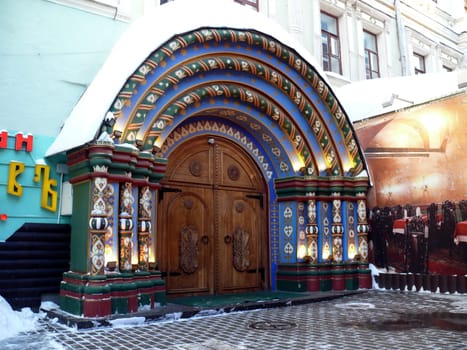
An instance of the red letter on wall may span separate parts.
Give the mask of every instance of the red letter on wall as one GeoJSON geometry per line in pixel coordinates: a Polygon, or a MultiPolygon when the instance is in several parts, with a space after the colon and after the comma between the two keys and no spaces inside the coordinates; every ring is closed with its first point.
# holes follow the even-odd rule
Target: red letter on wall
{"type": "Polygon", "coordinates": [[[4,130],[0,132],[0,148],[7,148],[8,140],[8,132],[4,130]]]}
{"type": "Polygon", "coordinates": [[[20,150],[22,149],[22,145],[25,144],[26,144],[26,150],[27,152],[31,152],[32,151],[33,143],[33,135],[29,134],[26,139],[22,133],[17,133],[16,135],[15,150],[19,151],[20,150]]]}

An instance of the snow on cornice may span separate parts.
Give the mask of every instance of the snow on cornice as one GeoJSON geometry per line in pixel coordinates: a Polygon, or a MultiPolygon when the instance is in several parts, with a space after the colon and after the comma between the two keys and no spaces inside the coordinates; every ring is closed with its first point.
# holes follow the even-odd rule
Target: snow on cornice
{"type": "Polygon", "coordinates": [[[402,109],[441,98],[461,91],[462,81],[464,75],[466,71],[454,71],[456,72],[433,73],[422,74],[410,76],[374,79],[355,82],[338,88],[335,92],[337,97],[342,104],[352,122],[359,121],[402,109]]]}

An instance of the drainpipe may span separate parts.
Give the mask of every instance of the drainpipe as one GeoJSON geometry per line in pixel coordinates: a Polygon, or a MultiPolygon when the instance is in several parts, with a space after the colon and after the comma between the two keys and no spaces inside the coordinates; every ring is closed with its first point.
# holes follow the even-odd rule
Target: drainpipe
{"type": "Polygon", "coordinates": [[[401,65],[401,70],[402,76],[407,76],[411,73],[408,71],[407,56],[406,38],[405,33],[405,29],[403,23],[403,21],[400,10],[400,0],[394,0],[395,13],[395,17],[397,29],[399,49],[400,53],[401,65]]]}
{"type": "Polygon", "coordinates": [[[68,169],[66,164],[65,164],[60,163],[56,165],[56,171],[60,176],[60,188],[58,198],[57,220],[57,224],[60,224],[61,216],[62,198],[63,192],[64,178],[64,174],[68,173],[68,169]]]}

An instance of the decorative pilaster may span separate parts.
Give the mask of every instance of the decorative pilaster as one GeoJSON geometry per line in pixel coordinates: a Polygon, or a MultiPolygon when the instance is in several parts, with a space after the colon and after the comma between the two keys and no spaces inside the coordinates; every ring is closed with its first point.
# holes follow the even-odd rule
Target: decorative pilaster
{"type": "Polygon", "coordinates": [[[346,244],[345,250],[346,252],[347,260],[352,261],[357,254],[357,248],[355,230],[355,202],[347,202],[346,212],[347,212],[345,219],[347,221],[346,244]]]}
{"type": "Polygon", "coordinates": [[[90,250],[91,275],[99,275],[104,274],[105,260],[105,235],[108,225],[108,219],[104,216],[99,216],[95,215],[90,218],[89,222],[90,234],[90,241],[91,245],[90,250]]]}
{"type": "MultiPolygon", "coordinates": [[[[286,259],[286,254],[276,270],[278,290],[305,291],[354,290],[360,288],[371,288],[371,272],[368,267],[368,250],[367,238],[368,226],[366,220],[366,199],[365,194],[368,188],[368,178],[364,177],[355,178],[338,176],[327,177],[307,175],[281,179],[275,183],[278,202],[284,205],[287,209],[284,213],[284,217],[291,217],[295,212],[299,217],[303,215],[306,220],[305,232],[307,245],[307,252],[306,259],[295,262],[286,259]],[[304,203],[305,207],[301,210],[300,203],[304,203]],[[357,251],[363,258],[357,257],[357,251]],[[360,210],[357,216],[357,206],[360,210]],[[351,255],[350,250],[356,251],[351,255]]],[[[288,226],[289,222],[284,219],[281,223],[286,237],[291,236],[294,228],[288,226]]],[[[284,241],[284,251],[293,251],[290,241],[284,241]]],[[[299,219],[295,228],[301,230],[299,219]]],[[[296,244],[302,244],[301,237],[296,244]]]]}
{"type": "MultiPolygon", "coordinates": [[[[311,262],[318,262],[318,237],[319,229],[317,223],[316,201],[314,199],[310,199],[307,203],[307,214],[308,222],[306,228],[308,255],[311,262]]],[[[310,193],[309,196],[314,196],[314,193],[310,193]]]]}
{"type": "Polygon", "coordinates": [[[75,238],[72,247],[72,256],[70,260],[70,271],[64,273],[60,289],[60,308],[70,313],[86,317],[106,317],[116,312],[123,313],[135,312],[139,305],[154,308],[165,303],[165,285],[160,272],[155,270],[155,266],[149,271],[149,261],[154,238],[152,224],[154,191],[160,187],[159,182],[166,170],[168,160],[156,158],[151,154],[126,145],[117,145],[106,137],[95,144],[90,144],[67,154],[67,162],[74,193],[72,234],[75,238]]]}
{"type": "Polygon", "coordinates": [[[321,211],[320,218],[323,230],[319,238],[321,241],[321,262],[327,262],[332,256],[332,247],[330,244],[330,238],[332,238],[331,230],[330,229],[330,225],[328,217],[329,203],[324,201],[320,201],[321,211]]]}
{"type": "Polygon", "coordinates": [[[357,224],[358,246],[358,252],[363,262],[368,262],[368,239],[367,237],[369,229],[367,221],[366,204],[365,194],[360,192],[357,196],[362,198],[357,200],[357,218],[358,222],[357,224]]]}
{"type": "Polygon", "coordinates": [[[120,202],[119,225],[119,261],[120,271],[132,271],[132,252],[133,216],[134,209],[133,208],[134,199],[132,191],[132,185],[130,182],[126,182],[120,185],[120,202]]]}
{"type": "Polygon", "coordinates": [[[305,215],[306,217],[305,211],[306,207],[304,202],[299,202],[296,209],[297,215],[297,221],[296,225],[297,229],[297,258],[301,261],[306,261],[307,251],[308,250],[307,246],[308,242],[307,241],[306,230],[305,215]]]}
{"type": "Polygon", "coordinates": [[[357,211],[358,225],[357,223],[358,245],[358,250],[359,258],[357,264],[358,268],[358,272],[359,288],[371,288],[372,284],[371,271],[369,268],[368,259],[368,237],[367,237],[369,229],[367,222],[366,201],[366,197],[364,193],[357,193],[357,211]]]}
{"type": "MultiPolygon", "coordinates": [[[[341,200],[336,198],[332,202],[332,217],[333,221],[331,225],[332,239],[332,253],[333,257],[336,262],[340,262],[343,260],[342,237],[344,231],[342,221],[341,204],[341,200]]],[[[333,193],[332,196],[335,197],[339,197],[341,193],[333,193]]]]}
{"type": "MultiPolygon", "coordinates": [[[[103,177],[97,177],[93,179],[92,188],[92,199],[91,197],[92,208],[89,219],[90,254],[89,252],[90,262],[90,275],[97,275],[104,274],[105,262],[105,237],[108,227],[107,209],[105,200],[108,196],[108,185],[107,178],[103,177]]],[[[98,167],[99,171],[106,170],[98,167]]]]}
{"type": "Polygon", "coordinates": [[[286,205],[283,211],[283,234],[284,232],[283,238],[284,246],[283,251],[286,261],[293,261],[293,254],[296,250],[294,242],[294,235],[293,217],[294,217],[293,213],[292,206],[286,205]]]}
{"type": "Polygon", "coordinates": [[[140,189],[139,195],[138,208],[138,261],[139,269],[146,272],[149,268],[149,250],[151,242],[150,242],[152,226],[151,218],[152,202],[152,193],[149,186],[145,186],[140,189]]]}
{"type": "Polygon", "coordinates": [[[303,32],[303,21],[304,23],[303,16],[304,16],[303,9],[303,4],[302,0],[292,0],[287,3],[288,9],[288,28],[289,32],[299,40],[302,40],[303,32]]]}

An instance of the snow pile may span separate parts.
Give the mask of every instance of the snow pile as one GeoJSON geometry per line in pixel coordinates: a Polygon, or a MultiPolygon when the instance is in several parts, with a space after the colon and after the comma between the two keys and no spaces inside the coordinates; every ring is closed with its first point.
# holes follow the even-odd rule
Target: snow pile
{"type": "Polygon", "coordinates": [[[5,338],[13,337],[19,333],[24,332],[31,331],[36,328],[37,320],[42,317],[40,314],[35,313],[34,314],[30,308],[24,308],[20,311],[14,311],[6,300],[0,295],[0,340],[7,339],[5,338]]]}
{"type": "Polygon", "coordinates": [[[139,325],[143,325],[145,322],[145,317],[128,317],[130,318],[126,318],[111,320],[109,321],[114,328],[121,328],[134,326],[139,325]]]}
{"type": "Polygon", "coordinates": [[[380,290],[384,290],[384,288],[380,288],[377,282],[376,281],[376,276],[379,276],[380,272],[385,271],[379,269],[374,265],[373,264],[369,264],[370,272],[371,270],[372,282],[372,289],[380,290]]]}

